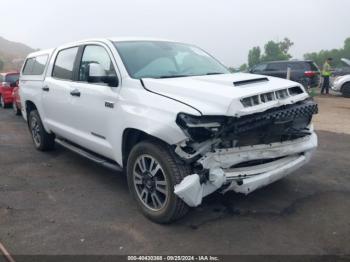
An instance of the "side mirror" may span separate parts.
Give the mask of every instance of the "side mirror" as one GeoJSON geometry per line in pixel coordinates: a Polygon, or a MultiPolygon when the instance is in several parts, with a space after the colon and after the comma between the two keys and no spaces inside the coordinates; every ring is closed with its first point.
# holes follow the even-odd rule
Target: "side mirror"
{"type": "Polygon", "coordinates": [[[105,83],[112,87],[117,87],[119,83],[118,79],[116,75],[112,76],[108,76],[106,73],[106,72],[102,66],[98,63],[90,63],[88,67],[88,82],[93,83],[105,83]]]}
{"type": "Polygon", "coordinates": [[[88,66],[88,82],[96,82],[100,81],[102,77],[106,76],[106,73],[104,69],[100,64],[96,63],[90,63],[88,66]]]}

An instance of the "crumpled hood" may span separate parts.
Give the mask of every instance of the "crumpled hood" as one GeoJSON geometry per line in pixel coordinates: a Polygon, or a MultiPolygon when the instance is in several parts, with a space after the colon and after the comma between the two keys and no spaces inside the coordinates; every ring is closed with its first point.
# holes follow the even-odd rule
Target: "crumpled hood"
{"type": "MultiPolygon", "coordinates": [[[[231,74],[213,75],[174,78],[160,79],[155,79],[147,78],[143,79],[146,88],[151,91],[178,100],[191,106],[197,109],[204,115],[241,115],[253,113],[252,109],[246,110],[240,101],[242,98],[255,95],[301,85],[298,83],[283,79],[259,75],[240,73],[231,74]],[[269,81],[254,82],[235,86],[233,82],[252,80],[266,77],[269,81]]],[[[291,102],[304,99],[309,96],[305,93],[291,102]]],[[[270,103],[269,107],[275,107],[281,104],[280,100],[275,103],[270,103]]],[[[263,107],[259,107],[260,112],[263,107]]],[[[265,105],[264,110],[267,109],[265,105]]]]}

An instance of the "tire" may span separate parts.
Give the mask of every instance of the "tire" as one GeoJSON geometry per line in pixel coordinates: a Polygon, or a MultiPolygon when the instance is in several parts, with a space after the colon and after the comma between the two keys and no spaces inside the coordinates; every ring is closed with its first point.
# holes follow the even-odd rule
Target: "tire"
{"type": "Polygon", "coordinates": [[[341,91],[343,96],[349,98],[350,98],[350,82],[346,83],[342,86],[341,91]]]}
{"type": "Polygon", "coordinates": [[[190,168],[180,161],[169,146],[158,142],[146,141],[136,145],[130,152],[127,164],[127,177],[129,189],[139,208],[145,216],[154,222],[164,224],[172,222],[181,218],[189,211],[189,207],[178,197],[174,194],[174,186],[182,181],[184,177],[190,174],[190,168]],[[142,159],[144,158],[146,167],[142,173],[142,159]],[[152,165],[152,160],[154,160],[152,165]]]}
{"type": "Polygon", "coordinates": [[[45,151],[52,150],[54,147],[55,143],[54,138],[55,140],[55,136],[46,132],[43,126],[41,119],[37,110],[34,110],[30,112],[28,122],[29,129],[31,133],[34,144],[37,150],[41,151],[45,151]]]}
{"type": "Polygon", "coordinates": [[[16,116],[17,114],[17,116],[21,115],[21,110],[19,110],[15,101],[13,101],[13,110],[16,116]]]}

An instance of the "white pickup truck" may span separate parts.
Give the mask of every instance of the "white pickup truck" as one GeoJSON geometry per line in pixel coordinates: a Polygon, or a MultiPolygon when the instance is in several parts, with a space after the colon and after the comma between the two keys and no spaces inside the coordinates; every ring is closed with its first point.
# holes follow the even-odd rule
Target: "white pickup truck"
{"type": "Polygon", "coordinates": [[[129,188],[139,207],[148,218],[159,223],[169,223],[185,215],[189,208],[200,205],[204,197],[216,191],[223,193],[231,191],[247,194],[284,177],[307,163],[317,145],[317,139],[311,121],[318,109],[300,84],[283,79],[242,73],[232,74],[221,63],[198,47],[186,44],[161,40],[111,38],[80,41],[49,50],[40,51],[29,55],[22,69],[20,79],[20,93],[23,117],[27,120],[36,149],[44,151],[54,149],[55,142],[113,170],[126,171],[129,188]]]}

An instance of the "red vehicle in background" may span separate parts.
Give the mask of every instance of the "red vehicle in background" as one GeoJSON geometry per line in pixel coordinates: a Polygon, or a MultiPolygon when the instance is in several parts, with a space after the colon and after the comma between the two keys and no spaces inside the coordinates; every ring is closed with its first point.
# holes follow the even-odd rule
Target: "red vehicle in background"
{"type": "Polygon", "coordinates": [[[17,86],[18,86],[19,77],[19,73],[17,72],[9,72],[5,73],[1,73],[0,76],[0,106],[4,108],[8,107],[8,106],[13,104],[13,89],[17,86]]]}
{"type": "Polygon", "coordinates": [[[17,83],[13,90],[13,95],[12,93],[13,99],[13,109],[16,115],[21,115],[21,103],[19,93],[19,88],[20,88],[18,83],[20,82],[18,80],[17,83]]]}

